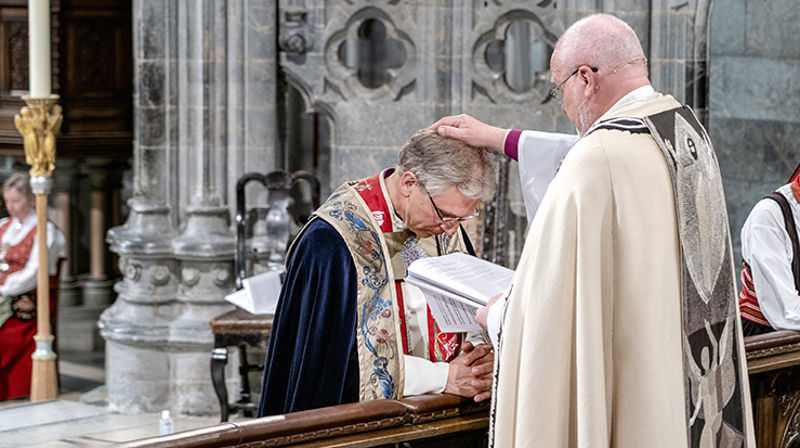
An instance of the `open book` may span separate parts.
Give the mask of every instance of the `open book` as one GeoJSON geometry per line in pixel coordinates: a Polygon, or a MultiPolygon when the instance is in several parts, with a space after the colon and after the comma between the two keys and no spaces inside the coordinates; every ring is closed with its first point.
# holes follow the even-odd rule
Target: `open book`
{"type": "Polygon", "coordinates": [[[281,275],[282,271],[268,271],[243,280],[243,289],[234,292],[226,296],[225,300],[253,314],[274,314],[275,312],[282,284],[281,275]]]}
{"type": "Polygon", "coordinates": [[[514,271],[481,259],[460,252],[443,256],[418,259],[410,265],[405,281],[421,289],[425,296],[434,318],[441,330],[445,332],[477,331],[481,329],[474,316],[477,308],[485,305],[495,295],[505,292],[511,283],[514,271]]]}

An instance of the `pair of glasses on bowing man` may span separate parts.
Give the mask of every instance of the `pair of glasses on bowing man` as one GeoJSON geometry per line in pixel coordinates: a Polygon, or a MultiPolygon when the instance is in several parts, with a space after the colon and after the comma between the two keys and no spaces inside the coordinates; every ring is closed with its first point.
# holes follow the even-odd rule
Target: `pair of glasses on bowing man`
{"type": "Polygon", "coordinates": [[[429,192],[425,191],[428,196],[440,222],[443,223],[462,222],[476,217],[479,215],[479,211],[477,210],[472,214],[468,216],[460,217],[443,217],[440,211],[436,205],[429,192]]]}

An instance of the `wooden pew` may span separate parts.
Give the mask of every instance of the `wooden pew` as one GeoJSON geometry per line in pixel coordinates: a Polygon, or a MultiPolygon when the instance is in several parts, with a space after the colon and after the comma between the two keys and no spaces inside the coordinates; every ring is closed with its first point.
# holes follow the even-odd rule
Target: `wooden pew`
{"type": "MultiPolygon", "coordinates": [[[[471,401],[450,395],[428,395],[398,400],[383,400],[343,405],[236,423],[226,423],[165,436],[137,440],[121,445],[130,448],[166,448],[257,447],[291,446],[300,447],[400,447],[417,448],[440,447],[487,447],[488,403],[476,404],[471,401]]],[[[800,448],[800,332],[780,331],[773,333],[745,338],[746,350],[758,448],[800,448]]]]}
{"type": "Polygon", "coordinates": [[[129,448],[259,447],[293,446],[298,447],[396,447],[454,447],[474,448],[487,446],[488,412],[489,402],[478,404],[452,395],[426,395],[399,400],[380,400],[342,405],[246,421],[240,423],[230,422],[160,437],[154,437],[130,442],[120,445],[129,448]]]}
{"type": "Polygon", "coordinates": [[[800,332],[792,331],[777,331],[769,334],[746,337],[745,344],[757,442],[758,448],[800,448],[800,332]]]}

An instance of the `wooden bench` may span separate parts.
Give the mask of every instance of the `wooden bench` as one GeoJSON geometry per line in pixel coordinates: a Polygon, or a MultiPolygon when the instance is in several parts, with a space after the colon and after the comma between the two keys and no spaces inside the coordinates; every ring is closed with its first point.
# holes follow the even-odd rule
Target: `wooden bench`
{"type": "Polygon", "coordinates": [[[254,315],[238,308],[214,318],[210,321],[211,330],[214,337],[214,347],[211,354],[211,380],[220,404],[221,416],[221,422],[227,422],[230,412],[242,411],[245,416],[254,416],[258,405],[252,401],[249,379],[249,372],[263,370],[263,365],[252,365],[248,362],[247,351],[248,347],[254,347],[266,350],[268,340],[272,325],[273,315],[254,315]],[[237,401],[230,404],[225,383],[225,369],[228,359],[228,347],[239,347],[239,356],[240,360],[239,371],[241,382],[239,397],[237,401]]]}
{"type": "Polygon", "coordinates": [[[761,335],[746,337],[745,344],[757,442],[758,448],[800,448],[800,332],[792,331],[777,331],[761,335]]]}
{"type": "Polygon", "coordinates": [[[487,446],[486,431],[488,427],[488,402],[476,404],[470,400],[452,395],[427,395],[398,400],[379,400],[341,405],[236,423],[230,422],[169,435],[138,440],[119,445],[130,448],[202,447],[268,447],[285,446],[308,447],[340,447],[351,446],[368,447],[397,446],[426,448],[431,447],[453,447],[474,448],[487,446]]]}
{"type": "MultiPolygon", "coordinates": [[[[362,447],[485,447],[487,443],[487,431],[489,424],[488,403],[479,404],[451,395],[429,395],[397,400],[383,400],[343,405],[236,423],[227,423],[166,436],[138,440],[121,445],[129,448],[184,447],[270,447],[276,446],[317,447],[357,446],[362,447]]],[[[745,338],[757,444],[758,448],[800,448],[800,332],[780,331],[773,333],[745,338]]]]}

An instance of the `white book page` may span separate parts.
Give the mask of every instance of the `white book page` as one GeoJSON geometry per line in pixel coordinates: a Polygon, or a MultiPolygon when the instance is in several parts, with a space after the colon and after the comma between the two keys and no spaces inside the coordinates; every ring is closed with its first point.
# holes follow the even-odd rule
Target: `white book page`
{"type": "Polygon", "coordinates": [[[281,288],[280,271],[269,271],[258,275],[244,279],[243,284],[244,288],[227,295],[225,300],[253,314],[274,314],[275,312],[281,288]]]}
{"type": "Polygon", "coordinates": [[[476,308],[442,295],[429,293],[428,291],[424,291],[433,317],[442,332],[457,332],[478,331],[482,330],[475,318],[475,314],[476,308]]]}
{"type": "Polygon", "coordinates": [[[244,289],[234,291],[234,292],[225,296],[225,300],[248,312],[255,314],[255,311],[250,293],[244,289]]]}
{"type": "Polygon", "coordinates": [[[482,304],[487,303],[491,298],[505,290],[512,281],[514,271],[510,269],[492,263],[463,253],[455,253],[443,256],[419,259],[411,264],[408,269],[410,277],[425,279],[431,283],[443,286],[447,290],[459,291],[463,295],[474,298],[482,304]]]}
{"type": "Polygon", "coordinates": [[[244,290],[248,291],[253,310],[251,313],[258,314],[274,314],[276,309],[281,289],[280,271],[268,271],[243,280],[244,290]]]}
{"type": "Polygon", "coordinates": [[[278,299],[281,293],[281,271],[268,271],[243,280],[244,287],[250,294],[251,299],[253,303],[253,314],[275,314],[275,310],[278,305],[278,299]]]}
{"type": "Polygon", "coordinates": [[[429,282],[427,279],[418,277],[410,273],[405,279],[406,283],[416,286],[425,294],[426,298],[433,296],[444,296],[456,300],[472,307],[477,307],[484,306],[486,303],[479,299],[474,298],[464,294],[459,291],[451,289],[445,286],[429,282]]]}

